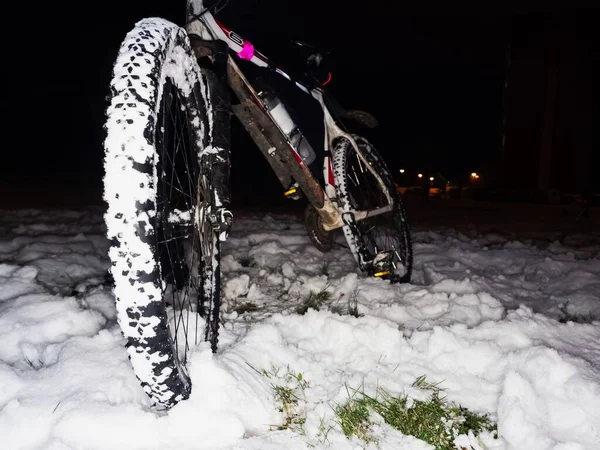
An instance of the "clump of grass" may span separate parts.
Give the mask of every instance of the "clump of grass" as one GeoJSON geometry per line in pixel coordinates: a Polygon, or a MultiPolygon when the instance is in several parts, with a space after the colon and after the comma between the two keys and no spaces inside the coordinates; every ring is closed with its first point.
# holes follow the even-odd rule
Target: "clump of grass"
{"type": "Polygon", "coordinates": [[[258,310],[259,309],[257,305],[251,302],[245,302],[238,305],[237,305],[232,309],[235,311],[240,315],[241,315],[248,312],[254,312],[258,310]]]}
{"type": "Polygon", "coordinates": [[[39,365],[35,366],[37,365],[34,363],[26,357],[24,357],[24,359],[26,362],[32,369],[37,370],[44,366],[44,363],[38,357],[37,362],[39,365]]]}
{"type": "MultiPolygon", "coordinates": [[[[358,318],[364,316],[358,310],[358,297],[359,291],[354,289],[350,295],[347,301],[347,305],[335,305],[330,308],[331,312],[341,315],[349,315],[358,318]]],[[[342,298],[344,294],[341,294],[340,299],[342,298]]]]}
{"type": "Polygon", "coordinates": [[[470,430],[476,435],[484,431],[496,431],[496,426],[487,415],[481,415],[473,412],[459,405],[447,401],[440,394],[441,390],[437,384],[429,383],[423,375],[417,379],[413,385],[418,388],[431,391],[433,395],[427,400],[415,400],[405,396],[394,396],[381,389],[377,390],[375,396],[370,396],[361,391],[355,391],[347,402],[335,408],[335,413],[338,419],[338,423],[347,437],[356,436],[366,442],[374,442],[372,435],[372,414],[376,413],[389,425],[406,435],[412,435],[432,445],[438,450],[454,450],[454,440],[458,435],[467,434],[470,430]]]}
{"type": "Polygon", "coordinates": [[[358,290],[354,290],[351,295],[348,301],[348,314],[357,318],[362,316],[363,315],[358,312],[358,296],[359,292],[358,290]]]}
{"type": "Polygon", "coordinates": [[[309,385],[302,373],[297,373],[288,366],[283,370],[273,365],[269,370],[266,369],[258,370],[248,364],[255,371],[270,380],[275,399],[280,405],[279,409],[282,413],[284,418],[284,423],[273,427],[273,429],[282,430],[287,429],[304,434],[304,427],[306,420],[305,400],[304,391],[309,385]]]}
{"type": "Polygon", "coordinates": [[[237,260],[242,267],[253,267],[256,263],[253,257],[248,254],[245,254],[238,256],[237,260]]]}
{"type": "MultiPolygon", "coordinates": [[[[330,431],[336,427],[327,421],[326,421],[325,417],[321,417],[321,418],[316,437],[316,442],[321,445],[323,445],[328,442],[328,436],[330,431]]],[[[314,443],[308,442],[309,447],[315,447],[314,443]]]]}
{"type": "Polygon", "coordinates": [[[319,273],[322,275],[329,276],[330,274],[329,267],[330,269],[330,262],[328,261],[324,261],[319,267],[319,273]]]}
{"type": "Polygon", "coordinates": [[[335,410],[337,421],[346,437],[355,436],[367,443],[376,442],[376,439],[371,436],[373,422],[371,418],[371,411],[369,403],[364,396],[360,398],[355,398],[352,396],[349,401],[336,407],[335,410]]]}
{"type": "Polygon", "coordinates": [[[296,309],[296,313],[300,315],[304,315],[309,309],[313,309],[318,311],[323,304],[331,299],[331,293],[325,290],[315,293],[311,292],[296,309]]]}

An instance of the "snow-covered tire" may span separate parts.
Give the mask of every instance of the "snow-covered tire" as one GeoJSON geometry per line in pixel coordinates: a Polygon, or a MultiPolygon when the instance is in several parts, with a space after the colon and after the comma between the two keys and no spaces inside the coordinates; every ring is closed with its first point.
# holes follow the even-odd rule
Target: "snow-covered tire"
{"type": "Polygon", "coordinates": [[[344,138],[339,139],[334,146],[333,166],[337,197],[344,219],[343,231],[348,244],[361,270],[371,276],[380,276],[393,282],[409,282],[412,274],[413,257],[411,237],[405,209],[392,177],[383,159],[367,140],[357,135],[353,136],[361,152],[367,160],[371,169],[381,177],[389,194],[394,201],[394,208],[389,212],[358,221],[354,220],[353,211],[369,209],[386,205],[385,197],[376,179],[370,171],[362,167],[362,163],[349,140],[344,138]],[[374,261],[377,255],[384,251],[392,251],[392,268],[389,273],[379,271],[374,261]],[[381,236],[385,230],[385,237],[381,236]]]}
{"type": "MultiPolygon", "coordinates": [[[[184,278],[189,297],[198,296],[190,287],[200,290],[194,279],[200,277],[199,284],[204,284],[202,268],[198,276],[198,262],[193,259],[200,250],[194,240],[189,244],[190,235],[198,237],[197,203],[198,173],[189,173],[184,181],[165,178],[167,164],[171,164],[174,173],[176,162],[168,160],[171,154],[159,152],[159,148],[167,148],[168,140],[180,133],[189,148],[180,151],[190,153],[187,164],[199,171],[199,152],[209,144],[210,108],[206,81],[193,54],[185,30],[166,20],[153,18],[140,21],[125,37],[114,65],[111,86],[111,98],[106,120],[104,198],[108,205],[105,217],[108,238],[113,241],[109,253],[114,284],[118,321],[126,339],[129,356],[135,372],[145,391],[158,408],[169,408],[190,395],[191,385],[184,362],[177,352],[177,332],[173,338],[168,311],[176,309],[166,300],[168,283],[172,283],[171,290],[180,289],[179,278],[184,278]],[[171,245],[166,242],[177,233],[178,238],[187,239],[188,247],[184,257],[178,253],[180,270],[172,265],[167,277],[161,250],[171,245]],[[188,211],[177,210],[163,197],[169,189],[171,194],[183,184],[187,190],[177,198],[185,200],[188,211]],[[169,114],[182,115],[184,124],[172,125],[175,131],[164,131],[170,126],[165,117],[167,108],[172,108],[169,114]],[[184,266],[188,262],[188,255],[192,255],[190,267],[184,266]]],[[[213,250],[210,259],[218,262],[218,244],[213,250]]],[[[195,312],[190,299],[187,315],[195,312]]],[[[173,160],[180,158],[178,147],[173,154],[173,160]]],[[[218,273],[207,282],[218,282],[218,273]]],[[[170,301],[174,304],[176,293],[172,293],[170,301]]],[[[207,239],[214,241],[212,230],[207,239]]]]}

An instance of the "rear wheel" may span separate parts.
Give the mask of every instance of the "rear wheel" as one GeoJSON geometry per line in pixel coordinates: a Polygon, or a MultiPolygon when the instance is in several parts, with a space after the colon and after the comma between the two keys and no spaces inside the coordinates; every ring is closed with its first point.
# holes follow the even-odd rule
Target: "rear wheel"
{"type": "Polygon", "coordinates": [[[354,135],[355,140],[365,160],[361,159],[348,139],[341,138],[335,145],[333,162],[337,196],[344,218],[343,230],[347,241],[362,271],[371,276],[376,276],[395,282],[409,282],[412,272],[413,257],[409,226],[403,204],[386,164],[371,144],[364,138],[354,135]],[[354,211],[371,210],[389,205],[386,194],[394,201],[391,211],[361,220],[355,220],[354,211]],[[374,173],[381,178],[385,191],[382,188],[374,173]]]}
{"type": "Polygon", "coordinates": [[[113,277],[118,320],[125,337],[131,363],[144,389],[158,407],[168,408],[191,395],[191,381],[186,367],[192,346],[209,339],[214,351],[218,334],[219,294],[219,244],[213,223],[215,198],[211,166],[202,154],[202,150],[210,146],[210,103],[206,95],[207,83],[195,60],[185,31],[172,23],[159,19],[147,19],[138,23],[123,42],[115,65],[111,85],[112,96],[106,122],[104,198],[109,206],[105,216],[108,237],[114,242],[109,252],[113,277]]]}

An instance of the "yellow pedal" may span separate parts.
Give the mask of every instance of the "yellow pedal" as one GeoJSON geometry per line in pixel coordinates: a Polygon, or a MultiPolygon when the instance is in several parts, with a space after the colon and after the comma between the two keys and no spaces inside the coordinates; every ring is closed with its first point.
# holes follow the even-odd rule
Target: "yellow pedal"
{"type": "Polygon", "coordinates": [[[374,274],[374,277],[380,277],[385,276],[390,274],[390,272],[388,271],[381,271],[383,272],[378,272],[374,274]]]}
{"type": "Polygon", "coordinates": [[[293,194],[297,192],[297,189],[296,188],[292,188],[290,189],[284,193],[284,197],[285,195],[286,197],[293,194]]]}

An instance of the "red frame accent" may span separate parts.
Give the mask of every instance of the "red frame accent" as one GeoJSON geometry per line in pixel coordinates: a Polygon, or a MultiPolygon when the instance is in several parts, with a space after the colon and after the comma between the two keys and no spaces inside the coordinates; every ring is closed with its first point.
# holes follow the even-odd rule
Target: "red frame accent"
{"type": "Polygon", "coordinates": [[[227,27],[224,25],[219,21],[215,19],[215,21],[218,25],[224,32],[228,34],[232,30],[227,27]]]}
{"type": "Polygon", "coordinates": [[[335,186],[335,180],[332,165],[332,159],[330,156],[328,163],[328,181],[330,185],[335,186]]]}

